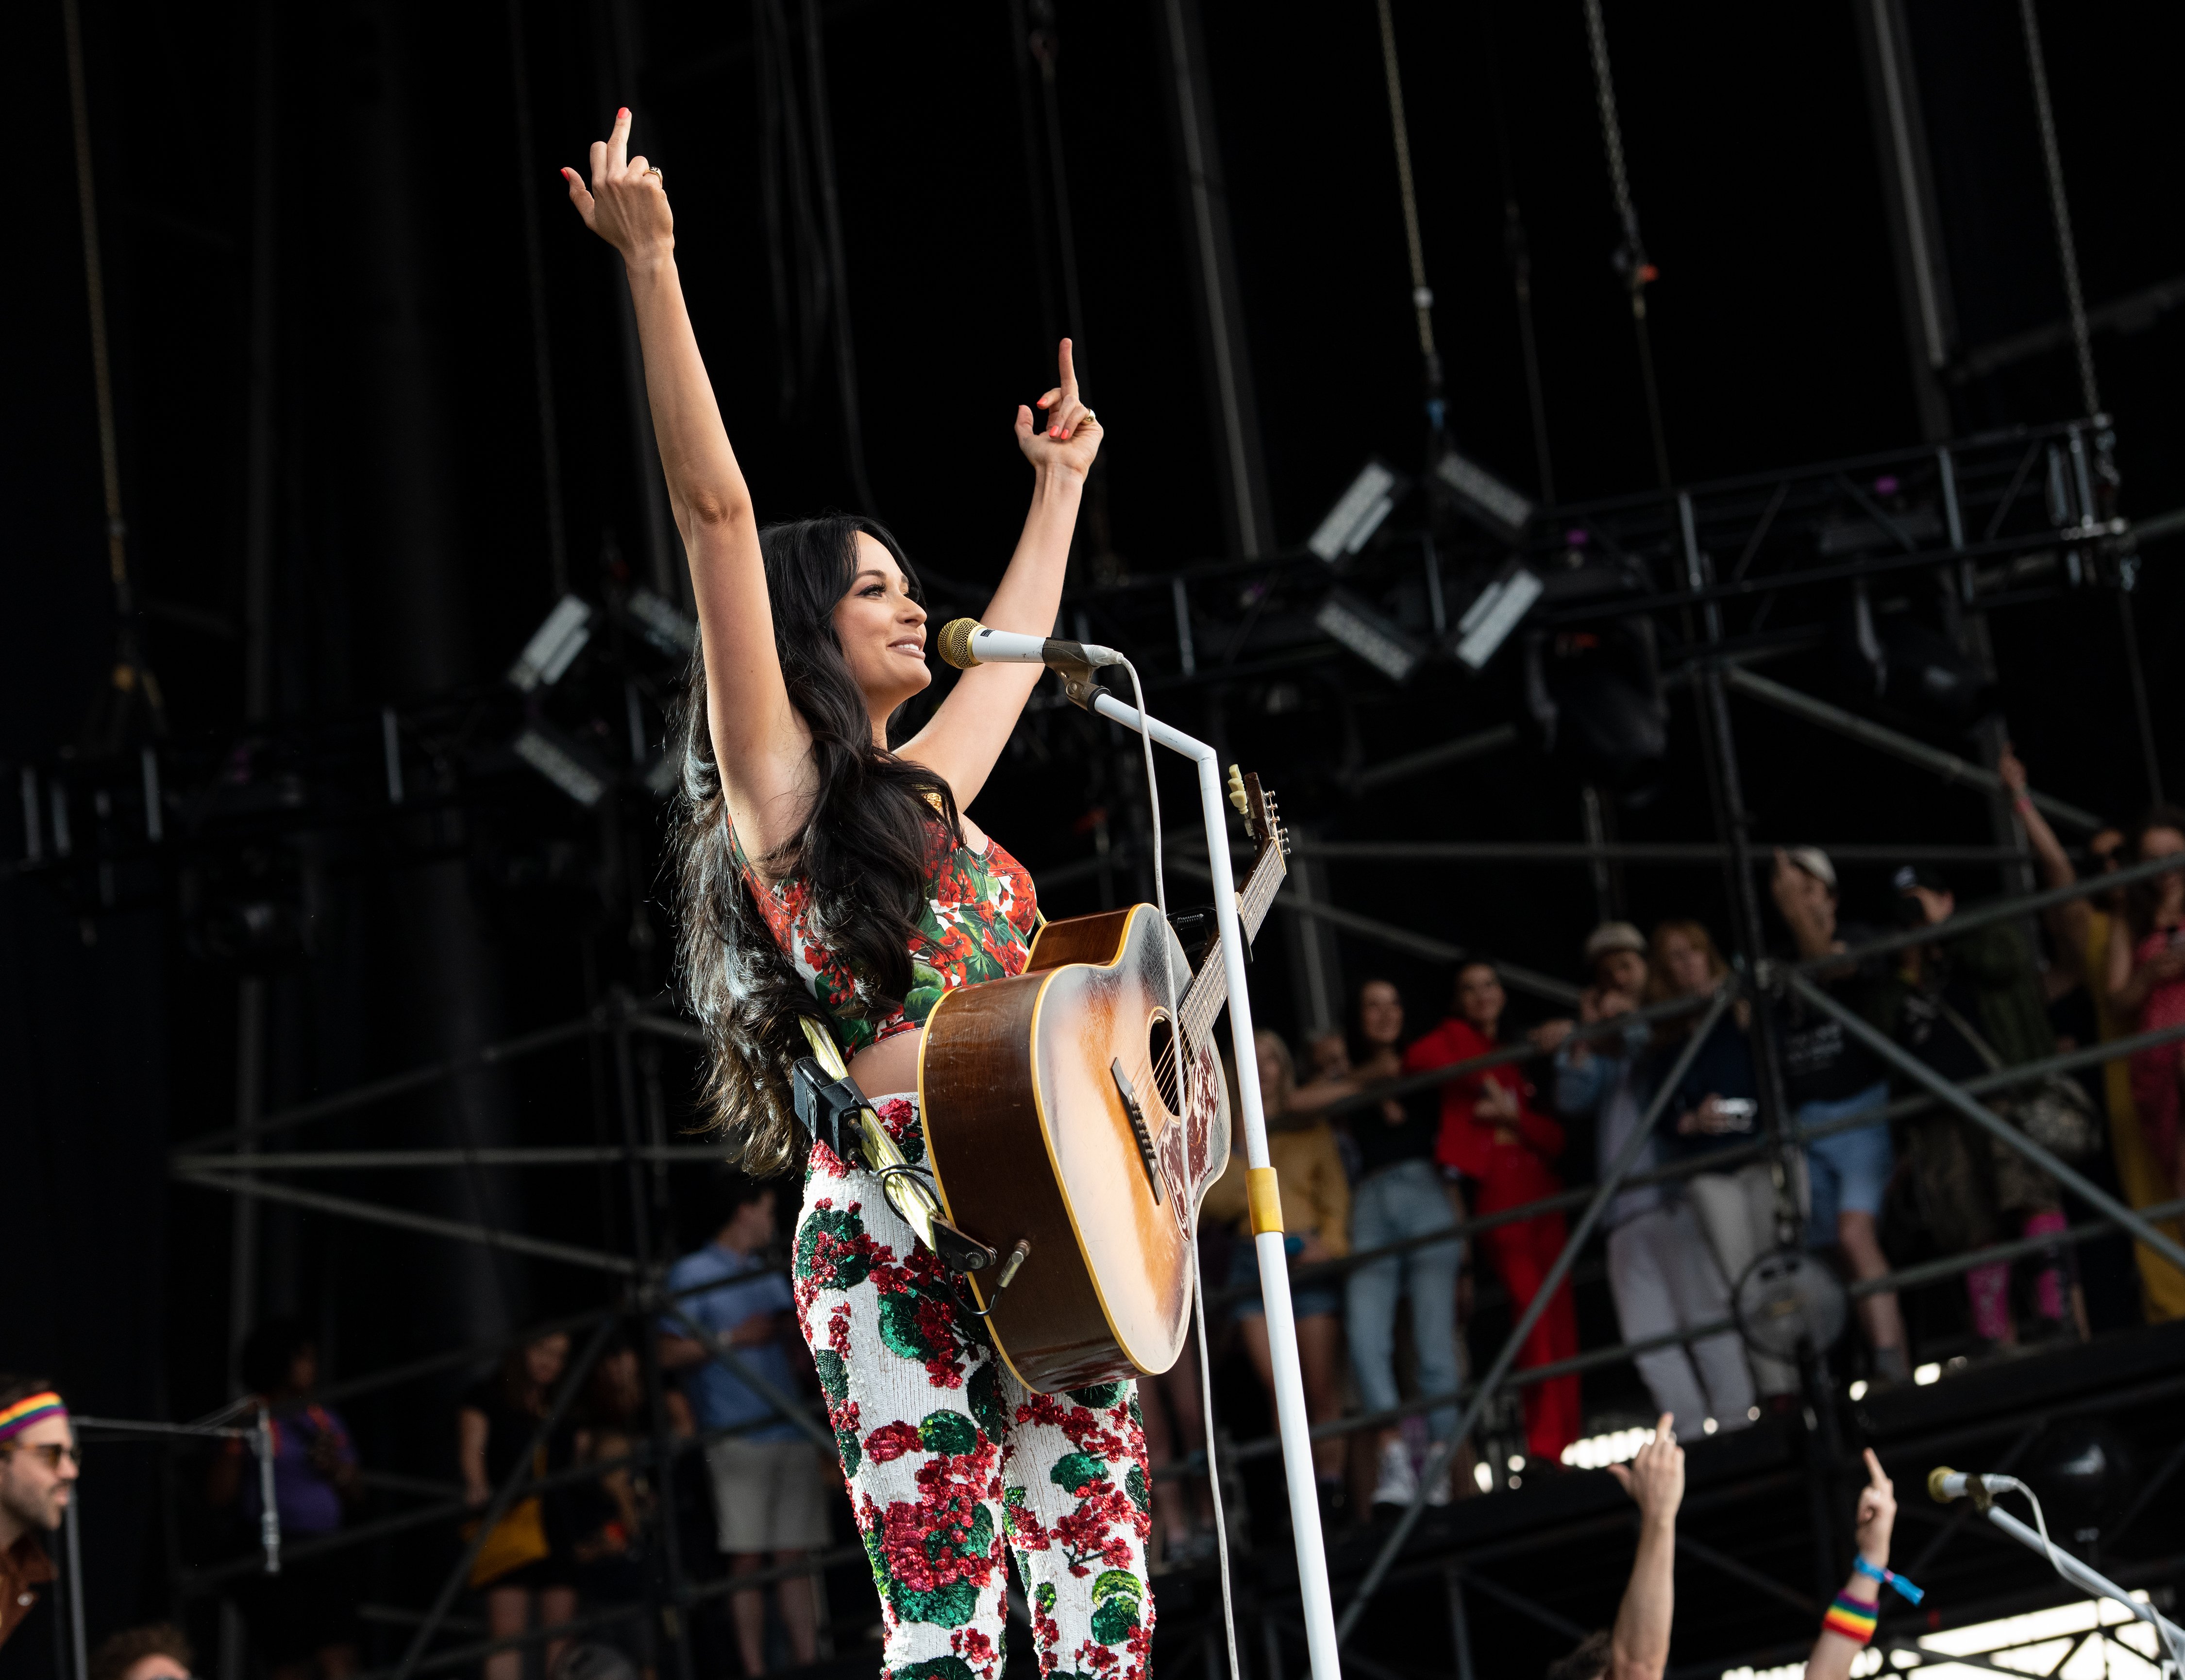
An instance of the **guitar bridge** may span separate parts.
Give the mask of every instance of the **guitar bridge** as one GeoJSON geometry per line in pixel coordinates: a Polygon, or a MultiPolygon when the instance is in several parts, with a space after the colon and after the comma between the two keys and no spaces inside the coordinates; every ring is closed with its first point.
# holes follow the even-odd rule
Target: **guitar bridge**
{"type": "Polygon", "coordinates": [[[1157,1205],[1163,1200],[1161,1180],[1154,1143],[1142,1106],[1134,1087],[1123,1069],[1119,1058],[1111,1059],[1110,1073],[1123,1102],[1143,1167],[1157,1205]]]}

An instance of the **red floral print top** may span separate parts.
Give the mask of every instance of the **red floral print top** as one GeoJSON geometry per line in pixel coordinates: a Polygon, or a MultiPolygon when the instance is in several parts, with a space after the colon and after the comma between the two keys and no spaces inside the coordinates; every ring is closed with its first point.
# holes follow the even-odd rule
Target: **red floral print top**
{"type": "Polygon", "coordinates": [[[1017,975],[1025,970],[1038,921],[1036,891],[1028,871],[989,836],[984,851],[953,845],[938,823],[930,826],[924,903],[912,937],[913,986],[897,1011],[880,1019],[857,1011],[863,989],[841,954],[822,943],[812,927],[809,880],[793,873],[768,883],[747,858],[730,823],[731,857],[777,942],[840,1030],[849,1055],[924,1024],[942,994],[965,985],[1017,975]]]}

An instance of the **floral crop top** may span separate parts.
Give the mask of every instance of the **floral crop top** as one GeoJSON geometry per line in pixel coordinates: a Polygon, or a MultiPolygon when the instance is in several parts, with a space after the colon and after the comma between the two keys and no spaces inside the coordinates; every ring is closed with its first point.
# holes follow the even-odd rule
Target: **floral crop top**
{"type": "Polygon", "coordinates": [[[945,992],[970,984],[1024,973],[1038,919],[1035,887],[1028,872],[989,835],[984,852],[950,845],[947,830],[932,825],[923,906],[912,939],[913,985],[900,1009],[880,1020],[854,1012],[859,987],[842,955],[819,942],[810,926],[810,883],[794,873],[769,884],[751,862],[730,823],[731,862],[745,879],[777,943],[837,1026],[850,1055],[895,1035],[919,1029],[945,992]]]}

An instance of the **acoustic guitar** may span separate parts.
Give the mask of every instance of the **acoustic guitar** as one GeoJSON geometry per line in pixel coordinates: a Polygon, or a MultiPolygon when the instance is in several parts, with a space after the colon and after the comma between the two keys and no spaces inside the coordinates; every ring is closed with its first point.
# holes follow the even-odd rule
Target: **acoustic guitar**
{"type": "MultiPolygon", "coordinates": [[[[1227,1092],[1211,1030],[1228,998],[1217,933],[1192,974],[1180,939],[1151,904],[1047,924],[1036,938],[1024,974],[953,990],[932,1010],[921,1040],[919,1086],[927,1160],[947,1222],[1005,1261],[964,1275],[1003,1359],[1031,1390],[1048,1393],[1165,1371],[1180,1354],[1189,1327],[1193,1250],[1199,1203],[1231,1153],[1227,1092]]],[[[1284,875],[1286,843],[1271,796],[1232,767],[1231,799],[1243,813],[1258,853],[1238,900],[1248,948],[1284,875]]]]}

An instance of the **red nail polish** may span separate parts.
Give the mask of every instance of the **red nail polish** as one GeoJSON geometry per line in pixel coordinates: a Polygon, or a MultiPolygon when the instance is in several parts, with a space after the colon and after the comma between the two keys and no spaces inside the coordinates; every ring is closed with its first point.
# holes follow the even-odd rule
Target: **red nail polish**
{"type": "Polygon", "coordinates": [[[618,109],[618,120],[626,120],[629,114],[627,107],[618,109]]]}

